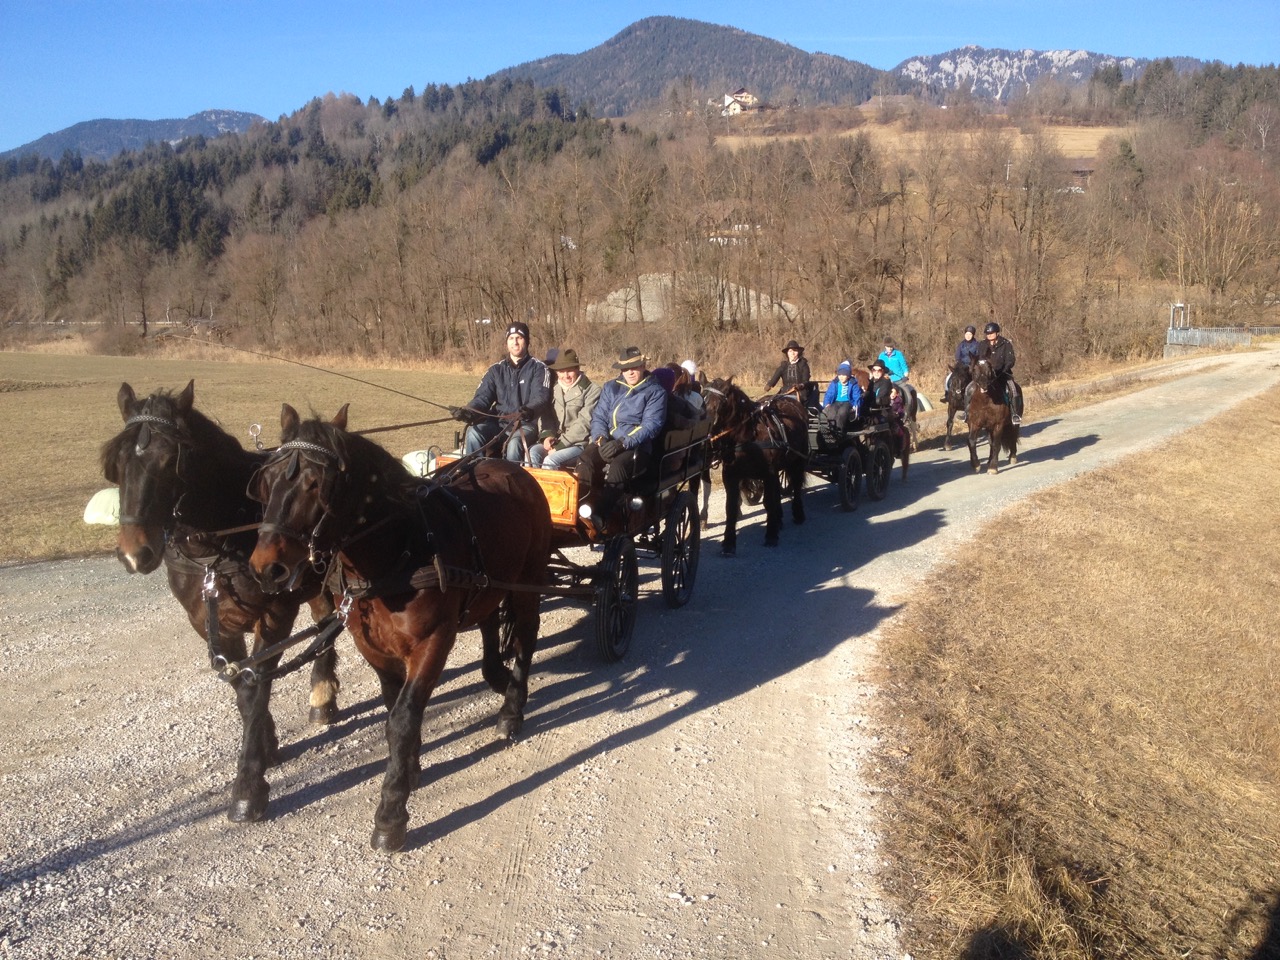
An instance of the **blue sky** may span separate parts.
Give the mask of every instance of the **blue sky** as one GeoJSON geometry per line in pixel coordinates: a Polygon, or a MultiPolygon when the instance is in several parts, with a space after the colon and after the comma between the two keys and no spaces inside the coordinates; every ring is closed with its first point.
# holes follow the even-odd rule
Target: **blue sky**
{"type": "Polygon", "coordinates": [[[741,0],[737,3],[538,0],[364,0],[29,0],[0,0],[0,152],[83,120],[176,118],[213,108],[248,111],[275,119],[330,91],[382,98],[434,82],[454,83],[551,54],[583,52],[646,16],[671,15],[728,25],[798,46],[890,69],[909,56],[942,52],[966,44],[1017,49],[1077,49],[1142,57],[1181,55],[1261,65],[1280,61],[1280,1],[1266,0],[946,0],[848,3],[831,0],[741,0]]]}

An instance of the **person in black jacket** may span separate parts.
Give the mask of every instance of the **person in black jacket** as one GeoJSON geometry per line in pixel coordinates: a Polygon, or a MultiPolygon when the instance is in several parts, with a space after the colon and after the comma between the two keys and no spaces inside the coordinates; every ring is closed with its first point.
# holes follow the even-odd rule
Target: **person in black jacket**
{"type": "Polygon", "coordinates": [[[503,450],[506,459],[518,462],[525,460],[528,449],[537,443],[538,418],[552,413],[552,377],[544,363],[529,354],[529,327],[521,322],[514,322],[508,327],[506,342],[508,356],[489,367],[467,407],[450,409],[454,417],[469,424],[465,437],[464,454],[477,452],[506,428],[512,430],[503,450]]]}
{"type": "Polygon", "coordinates": [[[772,390],[776,384],[781,384],[783,393],[791,392],[795,394],[802,404],[809,407],[814,405],[810,384],[812,379],[808,361],[803,357],[804,347],[800,346],[796,340],[792,339],[787,342],[782,349],[785,359],[775,371],[765,386],[766,391],[772,390]]]}
{"type": "Polygon", "coordinates": [[[994,387],[997,396],[1001,396],[1001,389],[1010,408],[1014,424],[1020,424],[1023,409],[1021,392],[1013,377],[1012,371],[1016,360],[1012,342],[1002,335],[1000,324],[991,321],[984,328],[985,343],[979,353],[979,359],[984,359],[989,363],[995,376],[994,387]]]}

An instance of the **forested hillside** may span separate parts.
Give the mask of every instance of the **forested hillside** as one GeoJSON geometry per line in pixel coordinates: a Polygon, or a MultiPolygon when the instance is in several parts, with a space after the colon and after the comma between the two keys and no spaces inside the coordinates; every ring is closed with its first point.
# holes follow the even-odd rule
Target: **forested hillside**
{"type": "Polygon", "coordinates": [[[576,101],[587,102],[596,115],[618,117],[660,101],[684,110],[690,103],[715,99],[745,86],[759,98],[777,105],[863,103],[876,93],[892,94],[915,88],[912,83],[862,63],[820,53],[813,53],[742,30],[674,17],[650,17],[634,23],[603,44],[577,55],[558,55],[508,68],[495,76],[530,80],[540,86],[560,86],[576,101]]]}
{"type": "Polygon", "coordinates": [[[916,102],[866,111],[890,135],[870,137],[865,129],[833,129],[821,111],[778,111],[808,135],[762,137],[730,150],[720,140],[744,119],[693,109],[621,121],[596,118],[559,91],[504,79],[429,88],[382,101],[331,95],[242,135],[156,146],[103,163],[66,156],[58,163],[30,158],[0,166],[0,311],[7,341],[44,334],[50,321],[101,322],[113,349],[132,349],[159,321],[186,322],[257,349],[474,360],[494,353],[493,331],[515,317],[531,322],[538,344],[570,343],[595,362],[610,357],[623,339],[658,352],[766,364],[787,336],[813,345],[819,359],[868,356],[886,331],[896,334],[916,362],[942,362],[961,326],[995,316],[1014,334],[1026,377],[1051,372],[1082,355],[1142,354],[1156,350],[1170,300],[1190,302],[1199,319],[1257,323],[1274,311],[1280,250],[1274,119],[1280,115],[1275,68],[1167,77],[1164,99],[1117,84],[1108,108],[1122,129],[1081,172],[1025,114],[1020,132],[968,101],[944,110],[916,102]]]}

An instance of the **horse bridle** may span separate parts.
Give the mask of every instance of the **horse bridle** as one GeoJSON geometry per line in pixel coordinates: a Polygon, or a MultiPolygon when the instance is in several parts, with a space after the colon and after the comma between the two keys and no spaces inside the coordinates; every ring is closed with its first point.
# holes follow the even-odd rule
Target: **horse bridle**
{"type": "MultiPolygon", "coordinates": [[[[134,446],[134,456],[140,458],[151,442],[153,427],[162,428],[154,431],[173,441],[178,449],[177,461],[174,471],[174,475],[180,486],[186,487],[182,477],[183,460],[183,451],[189,446],[181,435],[181,431],[176,421],[168,418],[146,413],[137,413],[126,419],[123,426],[126,430],[136,425],[141,425],[134,446]]],[[[119,518],[120,524],[142,526],[148,521],[146,517],[121,514],[119,518]]],[[[170,519],[174,521],[180,519],[179,508],[183,493],[179,493],[170,512],[170,519]]],[[[163,524],[167,540],[169,529],[167,525],[163,524]]]]}
{"type": "Polygon", "coordinates": [[[346,460],[336,451],[323,445],[301,440],[291,440],[277,447],[255,474],[250,483],[250,496],[254,496],[254,491],[263,472],[288,458],[284,471],[284,478],[291,481],[297,476],[301,460],[305,459],[324,469],[325,482],[320,491],[319,500],[322,510],[321,515],[309,533],[281,523],[268,521],[265,514],[268,504],[264,501],[264,517],[259,526],[260,533],[273,533],[306,545],[310,565],[318,572],[323,572],[327,564],[327,558],[340,551],[341,543],[325,549],[320,549],[320,540],[324,526],[332,515],[330,507],[339,491],[340,482],[346,475],[346,460]]]}

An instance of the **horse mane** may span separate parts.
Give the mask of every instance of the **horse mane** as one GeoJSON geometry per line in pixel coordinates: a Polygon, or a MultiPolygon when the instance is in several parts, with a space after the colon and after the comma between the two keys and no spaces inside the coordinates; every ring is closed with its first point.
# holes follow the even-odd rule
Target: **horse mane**
{"type": "Polygon", "coordinates": [[[385,490],[393,499],[408,500],[421,481],[413,476],[403,462],[377,443],[363,436],[337,426],[317,414],[301,421],[291,435],[282,435],[282,441],[299,440],[316,444],[332,450],[345,465],[347,472],[353,476],[373,478],[374,486],[381,486],[385,481],[385,490]]]}

